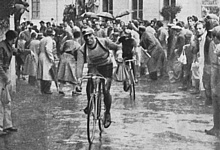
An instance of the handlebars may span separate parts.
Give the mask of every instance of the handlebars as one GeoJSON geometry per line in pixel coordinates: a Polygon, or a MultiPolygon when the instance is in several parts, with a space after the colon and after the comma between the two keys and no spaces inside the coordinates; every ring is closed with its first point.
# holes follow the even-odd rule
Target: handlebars
{"type": "Polygon", "coordinates": [[[132,62],[137,60],[135,59],[127,59],[129,60],[124,60],[124,62],[132,62]]]}
{"type": "Polygon", "coordinates": [[[86,75],[81,78],[80,85],[81,85],[83,80],[88,79],[92,79],[94,81],[95,80],[99,80],[100,79],[105,81],[106,84],[107,79],[100,74],[96,74],[90,73],[86,75]]]}

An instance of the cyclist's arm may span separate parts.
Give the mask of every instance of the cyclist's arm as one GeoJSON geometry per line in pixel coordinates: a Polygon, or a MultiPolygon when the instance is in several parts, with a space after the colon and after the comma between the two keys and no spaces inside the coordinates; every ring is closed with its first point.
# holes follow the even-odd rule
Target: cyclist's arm
{"type": "Polygon", "coordinates": [[[76,75],[77,79],[82,78],[84,63],[85,63],[84,56],[85,54],[83,50],[84,50],[84,46],[83,46],[78,50],[77,57],[77,65],[76,70],[77,68],[76,75]]]}
{"type": "Polygon", "coordinates": [[[106,45],[109,49],[114,51],[116,54],[116,59],[122,59],[122,49],[121,45],[116,44],[113,42],[107,39],[105,45],[106,43],[106,45]]]}

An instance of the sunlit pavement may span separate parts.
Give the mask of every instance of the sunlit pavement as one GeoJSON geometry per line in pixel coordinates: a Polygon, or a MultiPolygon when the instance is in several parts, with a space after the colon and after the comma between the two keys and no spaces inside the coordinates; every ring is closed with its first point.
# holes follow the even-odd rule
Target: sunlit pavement
{"type": "Polygon", "coordinates": [[[13,95],[13,117],[15,126],[20,130],[16,133],[12,133],[8,135],[0,137],[0,150],[90,150],[174,150],[178,149],[189,150],[219,150],[220,146],[219,139],[213,136],[206,135],[204,132],[205,129],[209,129],[213,126],[212,115],[212,108],[204,105],[204,100],[199,100],[187,92],[177,91],[179,83],[171,84],[165,79],[160,79],[154,82],[147,82],[145,77],[142,77],[136,85],[136,101],[130,100],[128,92],[123,92],[122,83],[113,82],[111,90],[113,98],[111,113],[113,123],[109,128],[104,130],[103,134],[99,134],[98,125],[94,144],[89,145],[87,140],[86,125],[86,116],[82,110],[86,105],[85,84],[84,82],[82,95],[72,96],[68,84],[65,89],[65,96],[60,96],[53,85],[53,95],[44,95],[40,94],[37,88],[27,85],[27,81],[22,80],[18,81],[18,92],[13,95]]]}

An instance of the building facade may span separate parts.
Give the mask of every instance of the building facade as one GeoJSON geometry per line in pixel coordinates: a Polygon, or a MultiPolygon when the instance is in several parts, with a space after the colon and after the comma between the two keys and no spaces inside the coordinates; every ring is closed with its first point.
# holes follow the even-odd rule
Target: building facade
{"type": "MultiPolygon", "coordinates": [[[[219,8],[219,0],[94,0],[92,2],[96,2],[97,8],[96,12],[100,12],[103,11],[113,13],[111,14],[116,15],[126,10],[133,12],[128,15],[120,18],[125,22],[127,22],[133,19],[139,18],[145,20],[151,20],[155,18],[161,20],[164,18],[160,14],[161,9],[165,5],[178,5],[182,7],[181,13],[177,14],[178,20],[186,21],[187,16],[191,15],[195,15],[202,18],[202,9],[211,9],[215,7],[219,8]]],[[[26,12],[22,17],[33,22],[37,24],[41,20],[47,21],[51,21],[53,17],[56,23],[61,23],[63,18],[63,12],[66,5],[72,4],[76,4],[76,1],[79,1],[87,3],[93,0],[26,0],[30,3],[29,12],[26,12]]]]}

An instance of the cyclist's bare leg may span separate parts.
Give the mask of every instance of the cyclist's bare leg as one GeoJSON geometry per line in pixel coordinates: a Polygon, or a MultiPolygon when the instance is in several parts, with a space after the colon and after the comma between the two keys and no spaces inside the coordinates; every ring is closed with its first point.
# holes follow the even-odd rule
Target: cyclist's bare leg
{"type": "Polygon", "coordinates": [[[90,97],[90,94],[92,90],[92,81],[93,80],[89,79],[88,80],[86,88],[87,100],[87,105],[85,109],[84,108],[84,113],[87,114],[88,113],[88,109],[90,97]]]}
{"type": "Polygon", "coordinates": [[[106,112],[109,113],[110,113],[111,106],[112,100],[111,93],[110,95],[111,81],[113,79],[107,78],[107,82],[104,89],[104,104],[105,102],[106,112]]]}
{"type": "Polygon", "coordinates": [[[107,80],[107,82],[104,89],[104,102],[106,110],[105,113],[104,127],[107,128],[110,126],[111,122],[111,117],[110,112],[112,100],[111,93],[110,95],[111,80],[109,77],[107,80]]]}

